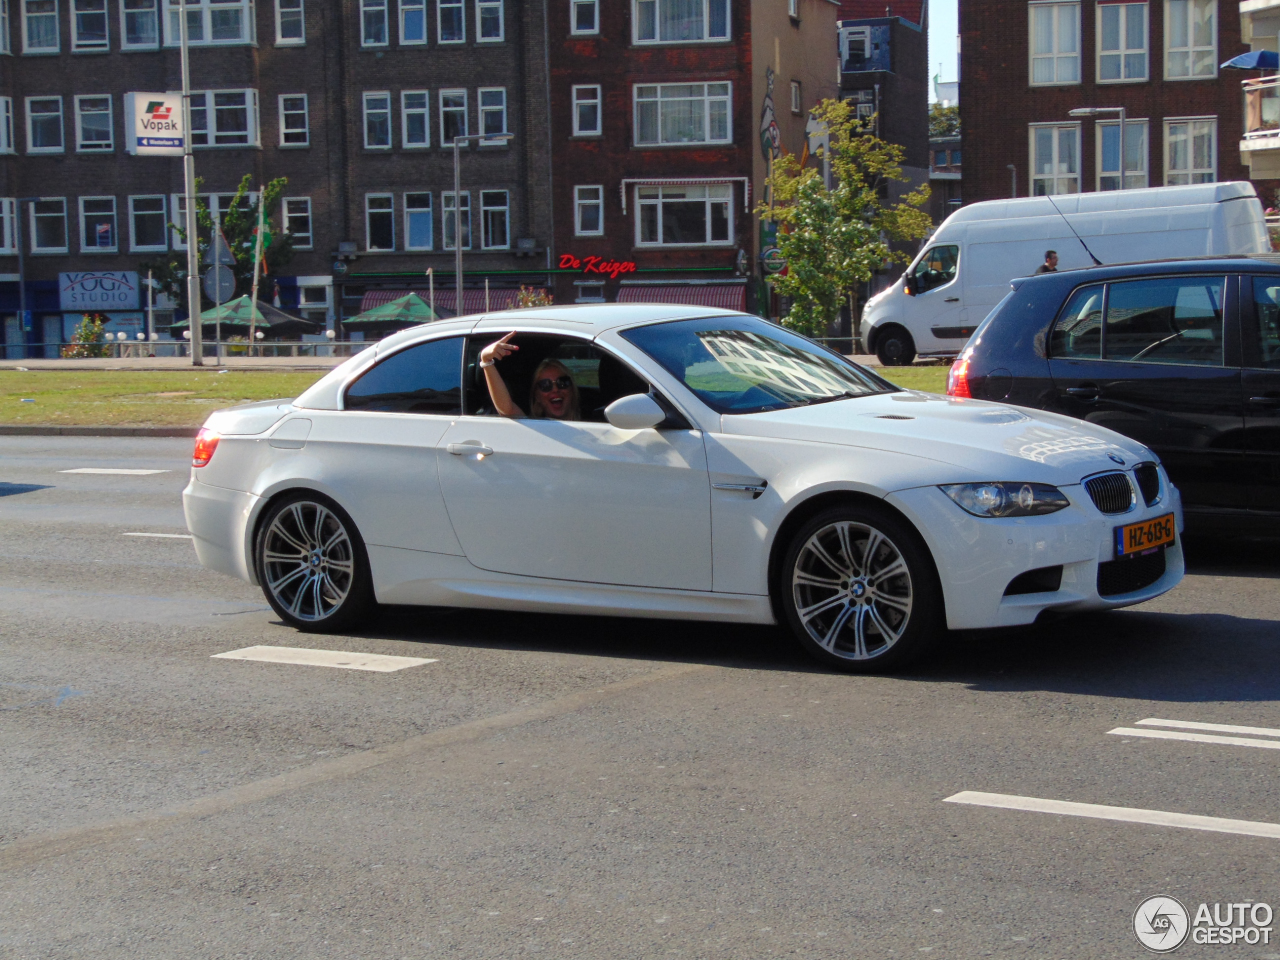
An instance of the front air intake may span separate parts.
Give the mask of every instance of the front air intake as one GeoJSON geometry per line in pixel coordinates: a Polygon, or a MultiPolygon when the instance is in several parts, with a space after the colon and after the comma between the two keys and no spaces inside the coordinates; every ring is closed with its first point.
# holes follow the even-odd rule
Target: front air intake
{"type": "Polygon", "coordinates": [[[1155,463],[1145,462],[1134,467],[1134,476],[1141,494],[1147,506],[1152,506],[1160,501],[1160,482],[1158,469],[1155,463]]]}
{"type": "Polygon", "coordinates": [[[1132,593],[1146,588],[1157,582],[1166,573],[1166,551],[1161,549],[1151,554],[1099,563],[1097,574],[1097,588],[1100,596],[1107,597],[1132,593]]]}
{"type": "Polygon", "coordinates": [[[1084,482],[1085,488],[1097,508],[1104,514],[1118,514],[1126,512],[1135,504],[1133,490],[1127,475],[1121,472],[1111,472],[1092,477],[1084,482]]]}

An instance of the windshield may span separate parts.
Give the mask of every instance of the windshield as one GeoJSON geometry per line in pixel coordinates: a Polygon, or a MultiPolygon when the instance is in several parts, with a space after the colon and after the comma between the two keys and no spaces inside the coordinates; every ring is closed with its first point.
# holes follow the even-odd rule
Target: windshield
{"type": "Polygon", "coordinates": [[[815,343],[756,317],[740,316],[660,323],[622,331],[622,336],[653,358],[717,413],[746,414],[900,390],[896,386],[860,368],[815,343]]]}

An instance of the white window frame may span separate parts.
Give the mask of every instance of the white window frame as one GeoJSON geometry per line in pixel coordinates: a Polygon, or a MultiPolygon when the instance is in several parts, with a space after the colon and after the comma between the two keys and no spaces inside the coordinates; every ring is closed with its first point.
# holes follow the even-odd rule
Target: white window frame
{"type": "MultiPolygon", "coordinates": [[[[186,251],[186,244],[177,227],[185,228],[185,210],[186,206],[184,194],[170,194],[169,199],[169,210],[173,212],[174,218],[171,222],[174,228],[172,235],[172,249],[179,251],[186,251]]],[[[206,193],[197,195],[197,202],[203,201],[210,216],[216,214],[219,219],[224,218],[231,209],[230,202],[234,197],[233,191],[224,193],[206,193]]],[[[242,210],[248,210],[258,200],[258,191],[247,191],[242,198],[242,210]]]]}
{"type": "Polygon", "coordinates": [[[0,154],[16,154],[16,147],[14,133],[14,117],[13,98],[7,97],[0,97],[0,154]]]}
{"type": "Polygon", "coordinates": [[[168,209],[167,199],[165,195],[137,195],[128,197],[128,208],[130,239],[130,252],[156,252],[167,251],[169,246],[168,209]],[[139,244],[137,240],[137,216],[154,216],[158,213],[161,218],[162,224],[161,235],[165,238],[163,242],[157,245],[147,245],[139,244]],[[160,201],[160,211],[145,210],[140,213],[136,209],[136,204],[138,200],[160,201]]]}
{"type": "Polygon", "coordinates": [[[151,2],[150,15],[154,28],[154,41],[147,43],[135,43],[129,41],[130,32],[128,28],[128,22],[131,14],[136,17],[146,15],[147,9],[140,7],[131,9],[128,5],[130,0],[119,0],[119,19],[120,47],[121,51],[140,50],[155,50],[159,48],[161,41],[161,16],[162,0],[142,0],[142,2],[151,2]]]}
{"type": "Polygon", "coordinates": [[[1081,0],[1070,0],[1064,3],[1057,0],[1048,0],[1048,2],[1033,2],[1028,5],[1028,83],[1032,87],[1080,85],[1082,76],[1081,0]],[[1037,10],[1049,10],[1052,18],[1052,52],[1037,54],[1035,48],[1035,23],[1037,10]],[[1062,39],[1059,35],[1059,8],[1072,7],[1075,13],[1075,53],[1059,49],[1062,39]],[[1053,79],[1039,81],[1035,79],[1036,60],[1051,60],[1053,64],[1053,79]],[[1075,61],[1075,79],[1059,79],[1059,63],[1072,57],[1075,61]]]}
{"type": "Polygon", "coordinates": [[[430,90],[401,90],[401,130],[402,148],[408,150],[425,149],[431,147],[430,126],[430,90]],[[409,117],[421,115],[423,122],[423,131],[425,139],[423,142],[410,142],[409,137],[409,117]],[[409,96],[423,97],[423,107],[409,107],[407,100],[409,96]]]}
{"type": "Polygon", "coordinates": [[[719,248],[734,246],[736,227],[734,205],[734,189],[732,183],[692,183],[676,185],[638,185],[634,187],[635,217],[635,246],[648,249],[661,248],[673,249],[696,248],[719,248]],[[703,198],[706,209],[707,236],[711,233],[711,204],[724,204],[727,222],[727,239],[688,243],[669,244],[662,241],[662,211],[665,202],[689,202],[688,198],[672,198],[668,201],[662,194],[668,189],[687,189],[691,187],[705,188],[709,194],[703,198]],[[655,241],[642,241],[643,208],[657,204],[659,215],[657,234],[659,239],[655,241]],[[709,195],[711,188],[727,188],[727,197],[713,197],[709,195]],[[659,197],[655,199],[641,197],[642,190],[659,190],[659,197]]]}
{"type": "MultiPolygon", "coordinates": [[[[35,96],[25,98],[26,126],[26,138],[27,154],[60,154],[65,152],[66,141],[65,130],[65,113],[62,97],[35,96]],[[33,134],[31,106],[34,101],[54,101],[58,102],[59,147],[33,147],[33,134]]],[[[41,114],[46,117],[52,114],[41,114]]]]}
{"type": "Polygon", "coordinates": [[[1039,123],[1028,125],[1029,147],[1028,160],[1030,195],[1036,197],[1036,180],[1053,179],[1055,189],[1052,195],[1068,194],[1073,191],[1057,191],[1058,181],[1067,179],[1074,176],[1076,188],[1074,192],[1079,193],[1082,188],[1082,172],[1080,168],[1082,153],[1082,138],[1081,123],[1039,123]],[[1054,172],[1046,176],[1038,175],[1036,168],[1036,132],[1043,129],[1050,129],[1055,131],[1053,139],[1053,160],[1054,172]],[[1074,175],[1056,172],[1060,162],[1058,158],[1061,142],[1060,131],[1074,129],[1076,141],[1076,170],[1074,175]]]}
{"type": "Polygon", "coordinates": [[[366,253],[377,253],[394,252],[396,248],[395,225],[395,212],[394,195],[390,193],[366,193],[365,201],[366,253]],[[371,246],[372,233],[370,216],[375,213],[382,214],[389,214],[392,234],[392,245],[388,248],[375,248],[371,246]],[[387,200],[390,204],[390,208],[374,210],[370,208],[370,200],[387,200]]]}
{"type": "Polygon", "coordinates": [[[103,254],[114,254],[119,252],[119,215],[117,198],[113,196],[83,196],[78,199],[79,217],[79,239],[80,253],[84,255],[103,254]],[[86,245],[86,202],[107,202],[111,202],[111,213],[112,245],[108,247],[86,245]]]}
{"type": "MultiPolygon", "coordinates": [[[[508,133],[507,95],[505,87],[482,87],[477,89],[478,119],[478,133],[485,137],[499,135],[508,133]],[[486,120],[491,118],[496,114],[500,117],[501,129],[495,132],[486,130],[486,120]],[[492,103],[485,105],[486,94],[501,94],[501,104],[492,103]]],[[[497,139],[481,139],[480,144],[492,144],[504,142],[497,139]]]]}
{"type": "Polygon", "coordinates": [[[361,47],[368,48],[387,47],[390,42],[390,35],[389,10],[390,0],[360,0],[359,8],[360,20],[360,31],[361,47]],[[370,23],[370,16],[376,17],[380,15],[382,25],[382,39],[370,39],[370,33],[367,29],[370,23]]]}
{"type": "Polygon", "coordinates": [[[1096,36],[1097,56],[1095,66],[1097,83],[1108,85],[1145,82],[1150,78],[1150,11],[1148,1],[1117,3],[1100,1],[1096,3],[1096,36]],[[1104,35],[1102,26],[1103,10],[1118,9],[1120,47],[1115,50],[1103,50],[1104,35]],[[1141,46],[1132,46],[1133,38],[1129,34],[1128,7],[1141,7],[1143,20],[1141,46]],[[1113,79],[1103,79],[1103,56],[1119,57],[1121,77],[1113,79]],[[1141,53],[1143,60],[1144,70],[1141,76],[1125,76],[1128,57],[1141,53]]]}
{"type": "Polygon", "coordinates": [[[437,44],[442,45],[465,44],[467,36],[466,19],[466,0],[437,0],[437,44]],[[456,9],[461,27],[461,37],[446,40],[443,28],[444,13],[446,8],[451,10],[456,9]]]}
{"type": "Polygon", "coordinates": [[[281,204],[283,225],[286,231],[293,239],[292,249],[297,250],[310,250],[314,248],[314,223],[312,217],[312,205],[309,197],[288,197],[282,199],[281,204]],[[305,233],[290,231],[289,226],[291,219],[297,217],[306,217],[308,229],[305,233]],[[291,207],[298,208],[291,211],[291,207]],[[303,212],[298,212],[300,208],[303,212]]]}
{"type": "MultiPolygon", "coordinates": [[[[253,46],[256,42],[255,12],[253,0],[236,0],[232,3],[208,0],[187,0],[187,10],[189,22],[193,17],[199,17],[199,31],[189,30],[189,46],[253,46]],[[224,14],[237,9],[240,14],[241,33],[238,38],[212,40],[214,13],[224,14]]],[[[177,0],[161,0],[167,4],[165,22],[165,45],[171,47],[180,47],[181,39],[177,0]]]]}
{"type": "Polygon", "coordinates": [[[788,16],[794,19],[799,19],[799,0],[788,0],[788,16]]]}
{"type": "Polygon", "coordinates": [[[362,96],[362,124],[364,148],[368,150],[392,150],[393,133],[392,120],[392,103],[390,91],[365,91],[362,96]],[[370,120],[372,114],[385,111],[385,117],[386,143],[370,143],[370,120]],[[370,109],[371,100],[381,100],[386,107],[370,109]]]}
{"type": "Polygon", "coordinates": [[[8,0],[0,0],[0,55],[6,55],[12,53],[11,44],[9,10],[8,0]]]}
{"type": "Polygon", "coordinates": [[[796,80],[790,80],[790,110],[793,115],[799,115],[802,111],[802,89],[801,82],[796,80]]]}
{"type": "Polygon", "coordinates": [[[602,185],[579,185],[574,187],[574,236],[604,236],[604,190],[602,185]],[[585,230],[582,225],[583,221],[582,214],[584,209],[591,206],[597,207],[599,212],[598,221],[598,230],[585,230]],[[589,195],[588,191],[595,191],[594,196],[589,195]]]}
{"type": "MultiPolygon", "coordinates": [[[[455,195],[453,191],[441,192],[441,211],[442,215],[441,232],[442,250],[453,251],[456,247],[447,243],[448,235],[448,221],[455,209],[455,195]]],[[[465,235],[466,243],[462,246],[462,250],[469,250],[473,248],[474,232],[474,226],[470,201],[471,195],[470,191],[461,191],[463,220],[466,226],[465,235]]],[[[457,228],[461,223],[455,226],[455,234],[459,232],[457,228]]]]}
{"type": "Polygon", "coordinates": [[[306,42],[305,15],[305,0],[275,0],[276,46],[303,46],[306,42]],[[295,9],[299,36],[287,38],[284,34],[284,25],[286,14],[293,20],[295,9]],[[286,9],[285,3],[289,5],[286,9]]]}
{"type": "Polygon", "coordinates": [[[415,46],[426,45],[429,39],[428,32],[428,0],[398,0],[398,24],[399,30],[398,43],[402,45],[415,46]],[[420,39],[406,39],[408,32],[406,28],[407,16],[411,13],[417,13],[421,18],[421,29],[422,35],[420,39]]]}
{"type": "Polygon", "coordinates": [[[476,38],[476,43],[490,43],[505,42],[505,5],[504,0],[475,0],[476,38]],[[483,32],[483,15],[486,8],[496,8],[498,13],[498,34],[494,36],[486,36],[483,32]]]}
{"type": "Polygon", "coordinates": [[[110,0],[69,0],[71,7],[71,51],[78,53],[104,53],[110,51],[110,0]],[[101,17],[104,37],[99,41],[87,42],[81,39],[80,22],[81,16],[101,17]],[[80,11],[77,7],[82,3],[101,3],[101,10],[80,11]]]}
{"type": "Polygon", "coordinates": [[[603,303],[607,302],[605,295],[605,285],[603,281],[573,281],[576,289],[575,303],[603,303]]]}
{"type": "Polygon", "coordinates": [[[639,147],[678,147],[729,144],[733,143],[733,84],[728,81],[713,81],[705,83],[656,84],[646,83],[633,85],[633,145],[639,147]],[[663,98],[663,90],[690,86],[702,88],[704,140],[663,141],[663,103],[676,98],[663,98]],[[659,139],[651,141],[641,140],[641,103],[656,103],[657,114],[656,125],[659,139]],[[712,103],[724,103],[726,136],[718,139],[711,139],[712,118],[712,103]],[[713,96],[708,92],[711,86],[726,86],[726,94],[713,96]],[[657,90],[657,96],[641,98],[640,90],[657,90]]]}
{"type": "Polygon", "coordinates": [[[245,149],[261,146],[257,89],[250,88],[213,90],[192,91],[191,107],[193,116],[191,133],[193,149],[245,149]],[[219,137],[226,136],[230,137],[239,136],[239,133],[221,133],[217,130],[218,110],[239,109],[238,107],[217,106],[216,97],[221,94],[243,94],[245,98],[244,108],[247,112],[247,142],[217,142],[219,137]],[[213,142],[195,143],[196,133],[194,115],[197,109],[204,110],[206,128],[199,133],[213,142]]]}
{"type": "Polygon", "coordinates": [[[18,225],[17,221],[16,198],[0,198],[0,254],[10,255],[17,253],[17,244],[16,240],[18,225]]]}
{"type": "Polygon", "coordinates": [[[1163,156],[1164,186],[1194,183],[1217,182],[1218,166],[1218,154],[1220,147],[1218,128],[1218,116],[1194,116],[1190,117],[1166,117],[1163,124],[1163,156]],[[1188,166],[1184,171],[1171,171],[1171,127],[1185,124],[1192,128],[1188,131],[1191,141],[1187,146],[1189,162],[1194,162],[1194,124],[1211,124],[1213,143],[1210,152],[1212,167],[1200,167],[1188,166]],[[1206,172],[1210,179],[1194,179],[1203,176],[1206,172]]]}
{"type": "Polygon", "coordinates": [[[732,6],[729,0],[701,0],[704,27],[709,30],[711,19],[711,4],[723,4],[726,30],[725,36],[709,36],[688,40],[674,40],[664,39],[658,35],[661,19],[658,13],[660,4],[667,0],[631,0],[631,8],[633,28],[632,35],[634,44],[661,44],[666,45],[700,43],[729,43],[733,37],[732,6]],[[654,38],[641,38],[642,25],[641,6],[653,4],[655,31],[654,38]]]}
{"type": "Polygon", "coordinates": [[[41,54],[56,54],[60,52],[60,12],[58,0],[44,0],[53,4],[53,13],[44,10],[33,12],[28,9],[28,3],[34,0],[18,0],[22,5],[22,17],[23,51],[24,55],[41,54]],[[42,18],[52,16],[53,28],[53,44],[48,46],[32,46],[30,24],[33,18],[42,18]]]}
{"type": "Polygon", "coordinates": [[[841,61],[842,65],[852,59],[852,55],[855,44],[861,47],[864,65],[869,58],[871,50],[870,39],[870,26],[855,26],[846,28],[841,31],[841,37],[843,44],[842,57],[841,61]]]}
{"type": "MultiPolygon", "coordinates": [[[[1150,124],[1146,118],[1125,119],[1125,139],[1132,139],[1131,129],[1142,129],[1142,149],[1137,151],[1130,149],[1126,154],[1121,150],[1121,158],[1125,161],[1133,161],[1136,155],[1142,161],[1140,170],[1125,170],[1122,189],[1136,189],[1149,187],[1149,159],[1150,153],[1149,132],[1150,124]]],[[[1095,189],[1100,192],[1122,187],[1104,187],[1102,182],[1104,177],[1120,179],[1118,170],[1104,170],[1104,149],[1103,144],[1104,132],[1113,129],[1119,132],[1119,120],[1114,121],[1100,121],[1095,123],[1095,189]]]]}
{"type": "Polygon", "coordinates": [[[428,191],[406,191],[403,196],[404,218],[404,250],[409,251],[429,251],[434,250],[434,204],[433,195],[428,191]],[[428,224],[428,245],[413,245],[412,240],[413,232],[410,225],[412,213],[420,215],[425,211],[428,224]],[[426,206],[410,206],[409,197],[427,197],[426,206]]]}
{"type": "MultiPolygon", "coordinates": [[[[26,204],[28,211],[28,226],[30,241],[29,250],[34,255],[66,255],[69,251],[69,235],[66,197],[42,197],[26,204]],[[41,203],[61,203],[62,211],[63,245],[59,247],[41,247],[37,245],[37,235],[36,227],[37,217],[37,206],[41,203]]],[[[39,216],[52,216],[49,214],[42,214],[39,216]]]]}
{"type": "Polygon", "coordinates": [[[1215,79],[1218,74],[1219,21],[1220,7],[1217,0],[1206,0],[1212,6],[1212,40],[1209,46],[1197,46],[1192,42],[1190,17],[1195,4],[1201,0],[1164,0],[1164,44],[1163,79],[1172,81],[1215,79]],[[1203,73],[1173,74],[1170,69],[1170,55],[1174,52],[1187,52],[1189,63],[1193,62],[1197,51],[1209,51],[1208,63],[1211,68],[1210,72],[1203,73]],[[1174,20],[1173,3],[1186,3],[1188,46],[1174,48],[1171,43],[1174,20]]]}
{"type": "Polygon", "coordinates": [[[600,31],[600,21],[599,0],[570,0],[570,34],[579,36],[590,35],[598,35],[600,31]],[[591,29],[578,29],[578,13],[580,8],[590,9],[592,14],[592,21],[593,25],[591,29]]]}
{"type": "Polygon", "coordinates": [[[602,99],[602,88],[598,85],[576,85],[572,87],[571,98],[573,117],[573,136],[578,137],[598,137],[602,135],[603,118],[602,99]],[[586,128],[581,125],[580,106],[595,106],[595,128],[586,128]]]}
{"type": "MultiPolygon", "coordinates": [[[[447,95],[451,97],[461,95],[462,101],[461,112],[462,110],[463,123],[461,136],[469,136],[469,115],[468,92],[464,87],[438,90],[438,120],[440,128],[440,146],[445,147],[452,147],[453,143],[451,138],[446,137],[445,128],[445,121],[446,109],[444,105],[444,100],[447,95]]],[[[451,113],[457,111],[457,107],[449,108],[451,113]]]]}
{"type": "Polygon", "coordinates": [[[510,192],[506,190],[491,190],[481,189],[480,195],[481,229],[482,237],[481,250],[510,250],[511,232],[510,192]],[[498,211],[502,212],[505,235],[500,243],[492,242],[489,214],[498,211]],[[494,200],[500,195],[502,199],[500,206],[494,200]]]}
{"type": "Polygon", "coordinates": [[[108,94],[97,94],[95,95],[79,95],[74,98],[75,128],[76,134],[76,153],[114,153],[114,123],[113,98],[108,94]],[[82,102],[86,100],[105,100],[107,104],[107,127],[109,138],[105,144],[95,141],[88,145],[84,139],[82,102]]]}
{"type": "Polygon", "coordinates": [[[283,149],[295,149],[310,147],[309,130],[309,99],[307,94],[303,93],[278,95],[279,147],[283,149]],[[287,121],[289,117],[296,117],[301,115],[303,123],[300,131],[304,137],[301,141],[286,141],[286,134],[295,134],[299,132],[298,128],[289,128],[287,121]],[[286,108],[286,100],[301,100],[301,110],[286,108]]]}

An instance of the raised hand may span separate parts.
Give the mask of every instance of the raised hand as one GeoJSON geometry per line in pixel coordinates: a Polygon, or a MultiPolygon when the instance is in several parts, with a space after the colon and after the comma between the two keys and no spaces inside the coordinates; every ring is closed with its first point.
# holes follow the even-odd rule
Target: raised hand
{"type": "Polygon", "coordinates": [[[516,335],[514,331],[499,340],[484,347],[479,356],[480,362],[495,362],[504,358],[513,352],[519,351],[519,347],[508,342],[516,335]]]}

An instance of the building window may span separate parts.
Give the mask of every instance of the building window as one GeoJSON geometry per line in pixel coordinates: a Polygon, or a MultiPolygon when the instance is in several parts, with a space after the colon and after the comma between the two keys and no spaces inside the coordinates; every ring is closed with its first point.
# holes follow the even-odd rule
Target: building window
{"type": "Polygon", "coordinates": [[[68,245],[66,202],[65,198],[44,198],[28,204],[32,242],[31,248],[33,253],[68,253],[68,245]]]}
{"type": "Polygon", "coordinates": [[[1217,0],[1166,0],[1165,15],[1166,56],[1165,63],[1165,79],[1188,79],[1217,76],[1217,0]]]}
{"type": "Polygon", "coordinates": [[[428,111],[429,91],[403,91],[401,95],[402,99],[402,144],[405,149],[430,147],[428,111]]]}
{"type": "Polygon", "coordinates": [[[27,153],[59,153],[64,151],[63,134],[62,100],[59,96],[51,98],[26,98],[27,116],[27,153]]]}
{"type": "Polygon", "coordinates": [[[505,88],[480,88],[478,92],[479,106],[480,134],[486,138],[507,133],[506,93],[505,88]]]}
{"type": "Polygon", "coordinates": [[[1216,118],[1181,118],[1165,121],[1165,185],[1211,183],[1216,181],[1216,155],[1217,151],[1216,118]]]}
{"type": "Polygon", "coordinates": [[[601,132],[601,86],[575,86],[571,89],[574,108],[573,130],[574,136],[599,136],[601,132]]]}
{"type": "Polygon", "coordinates": [[[464,0],[438,0],[438,43],[463,43],[466,38],[465,23],[464,0]]]}
{"type": "Polygon", "coordinates": [[[729,0],[633,0],[634,40],[638,43],[654,42],[661,43],[693,42],[711,40],[723,40],[729,37],[729,0]]]}
{"type": "Polygon", "coordinates": [[[121,11],[122,49],[156,49],[159,44],[159,27],[158,0],[121,0],[121,11]]]}
{"type": "Polygon", "coordinates": [[[309,122],[308,99],[306,94],[296,94],[279,96],[280,131],[280,145],[284,147],[309,146],[309,122]]]}
{"type": "Polygon", "coordinates": [[[859,72],[865,70],[870,53],[870,27],[861,26],[841,29],[842,48],[841,52],[842,70],[846,72],[859,72]]]}
{"type": "Polygon", "coordinates": [[[466,136],[468,132],[467,119],[467,90],[440,90],[440,110],[441,142],[442,146],[451,146],[455,136],[466,136]]]}
{"type": "Polygon", "coordinates": [[[791,18],[795,19],[799,19],[799,0],[788,0],[788,13],[791,18]]]}
{"type": "Polygon", "coordinates": [[[1037,196],[1076,193],[1080,191],[1079,174],[1079,125],[1054,126],[1046,125],[1033,125],[1030,129],[1031,142],[1032,194],[1037,196]]]}
{"type": "Polygon", "coordinates": [[[426,0],[400,0],[400,44],[405,45],[421,45],[427,43],[426,10],[426,0]]]}
{"type": "Polygon", "coordinates": [[[130,252],[163,251],[167,249],[167,222],[165,196],[133,196],[129,198],[130,234],[130,252]]]}
{"type": "Polygon", "coordinates": [[[1080,7],[1078,3],[1033,3],[1029,5],[1030,19],[1031,85],[1069,84],[1080,82],[1080,7]]]}
{"type": "Polygon", "coordinates": [[[0,154],[12,154],[16,152],[14,137],[13,102],[12,97],[0,97],[0,154]]]}
{"type": "Polygon", "coordinates": [[[72,43],[72,50],[78,52],[108,51],[109,47],[107,16],[107,0],[72,0],[73,8],[72,26],[73,30],[72,43]]]}
{"type": "Polygon", "coordinates": [[[332,283],[320,285],[306,284],[299,284],[299,310],[303,318],[320,322],[327,322],[331,317],[330,294],[332,290],[332,283]]]}
{"type": "Polygon", "coordinates": [[[76,127],[77,131],[77,152],[108,152],[113,150],[112,102],[110,96],[80,96],[75,98],[76,127]]]}
{"type": "MultiPolygon", "coordinates": [[[[1143,120],[1127,120],[1124,129],[1125,146],[1124,155],[1125,174],[1123,188],[1128,189],[1144,188],[1148,186],[1148,157],[1147,122],[1143,120]]],[[[1097,124],[1098,148],[1098,182],[1097,189],[1101,191],[1121,189],[1120,164],[1120,126],[1117,121],[1097,124]]]]}
{"type": "Polygon", "coordinates": [[[482,238],[482,249],[509,249],[509,193],[505,190],[481,190],[482,238]]]}
{"type": "Polygon", "coordinates": [[[391,149],[391,117],[390,94],[386,92],[367,93],[363,96],[364,114],[364,145],[366,149],[391,149]]]}
{"type": "Polygon", "coordinates": [[[600,282],[591,282],[575,281],[576,293],[575,303],[601,303],[606,302],[604,284],[600,282]]]}
{"type": "Polygon", "coordinates": [[[876,112],[875,91],[871,90],[858,90],[851,93],[847,99],[856,107],[856,119],[859,125],[864,126],[868,125],[874,117],[876,112]]]}
{"type": "Polygon", "coordinates": [[[256,90],[231,90],[227,91],[193,91],[191,103],[191,133],[193,146],[255,146],[259,144],[256,90]]]}
{"type": "Polygon", "coordinates": [[[81,236],[81,253],[115,253],[118,248],[116,216],[116,201],[114,197],[81,197],[80,202],[81,236]]]}
{"type": "Polygon", "coordinates": [[[0,253],[9,254],[15,254],[17,250],[16,238],[17,234],[16,200],[12,198],[2,198],[0,202],[0,253]]]}
{"type": "Polygon", "coordinates": [[[1147,36],[1147,3],[1098,3],[1098,82],[1120,82],[1145,81],[1148,77],[1147,36]]]}
{"type": "Polygon", "coordinates": [[[476,0],[477,37],[479,42],[497,42],[504,40],[504,0],[476,0]]]}
{"type": "Polygon", "coordinates": [[[691,245],[718,245],[731,243],[733,231],[732,212],[732,186],[728,184],[694,185],[636,187],[639,213],[637,224],[637,246],[691,245]]]}
{"type": "Polygon", "coordinates": [[[432,250],[434,245],[432,197],[431,193],[406,193],[404,197],[405,215],[405,249],[416,251],[432,250]]]}
{"type": "Polygon", "coordinates": [[[662,145],[702,143],[727,143],[731,141],[730,114],[730,83],[713,83],[709,84],[682,84],[635,86],[635,145],[662,145]]]}
{"type": "Polygon", "coordinates": [[[24,13],[23,22],[24,53],[55,53],[59,51],[58,13],[57,0],[22,0],[24,13]]]}
{"type": "Polygon", "coordinates": [[[10,28],[8,0],[0,0],[0,54],[11,54],[10,28]]]}
{"type": "Polygon", "coordinates": [[[571,34],[599,34],[599,0],[571,0],[571,34]]]}
{"type": "Polygon", "coordinates": [[[393,195],[389,194],[368,194],[366,198],[366,249],[371,252],[386,251],[394,251],[395,247],[393,195]]]}
{"type": "Polygon", "coordinates": [[[603,219],[603,188],[599,186],[575,186],[575,236],[599,236],[604,234],[603,219]]]}
{"type": "Polygon", "coordinates": [[[291,236],[294,250],[310,250],[313,246],[311,211],[311,202],[309,198],[284,198],[282,201],[285,231],[291,236]]]}
{"type": "Polygon", "coordinates": [[[361,18],[361,45],[367,47],[388,45],[388,0],[360,0],[361,18]]]}
{"type": "Polygon", "coordinates": [[[792,114],[799,115],[802,111],[802,96],[801,83],[794,80],[790,82],[790,107],[792,114]]]}
{"type": "MultiPolygon", "coordinates": [[[[455,194],[451,192],[441,193],[442,202],[443,249],[448,250],[456,249],[457,228],[455,194]]],[[[462,192],[461,197],[461,229],[462,249],[471,249],[470,192],[462,192]]]]}
{"type": "MultiPolygon", "coordinates": [[[[188,30],[189,43],[205,45],[234,44],[246,44],[254,42],[251,0],[187,0],[188,30]]],[[[166,42],[171,46],[179,46],[181,41],[177,0],[168,0],[169,8],[166,42]]]]}
{"type": "Polygon", "coordinates": [[[303,0],[276,0],[276,9],[277,45],[301,45],[305,44],[304,5],[303,0]]]}

